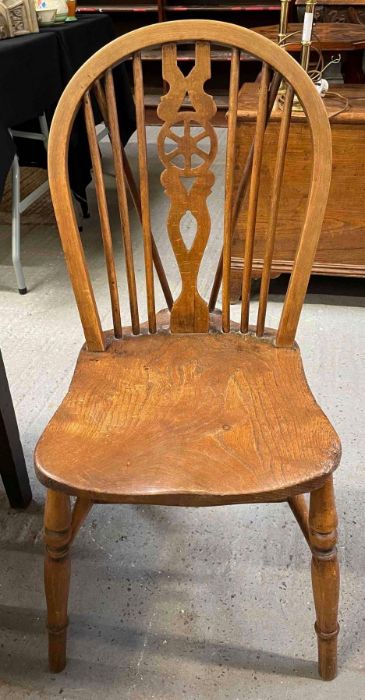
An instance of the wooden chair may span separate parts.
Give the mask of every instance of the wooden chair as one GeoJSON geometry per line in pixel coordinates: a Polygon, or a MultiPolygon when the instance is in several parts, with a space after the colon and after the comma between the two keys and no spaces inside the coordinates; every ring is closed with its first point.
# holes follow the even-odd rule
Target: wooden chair
{"type": "Polygon", "coordinates": [[[45,582],[48,612],[50,670],[62,671],[66,660],[67,604],[70,574],[70,545],[93,503],[156,504],[178,506],[201,506],[288,501],[312,550],[312,574],[319,653],[319,673],[325,680],[335,678],[339,576],[336,552],[336,514],[331,474],[340,461],[340,440],[308,389],[295,336],[325,210],[331,174],[331,137],[326,112],[314,86],[294,59],[267,39],[236,25],[196,20],[153,25],[122,36],[100,50],[78,72],[65,90],[53,120],[49,144],[49,179],[60,234],[86,340],[68,393],[37,445],[35,458],[38,477],[48,489],[45,516],[45,582]],[[301,231],[297,254],[277,332],[264,327],[281,185],[294,91],[306,111],[312,136],[313,169],[305,219],[301,231]],[[80,106],[84,109],[92,158],[114,326],[112,332],[102,330],[72,203],[67,170],[68,141],[73,121],[80,106]],[[162,45],[163,80],[170,87],[157,108],[161,124],[157,152],[164,166],[161,181],[170,204],[166,227],[181,275],[181,294],[173,301],[151,231],[141,50],[162,45]],[[210,45],[223,44],[231,50],[223,241],[222,255],[208,304],[197,291],[197,275],[211,229],[206,200],[215,182],[211,167],[217,151],[216,134],[210,123],[216,111],[214,100],[204,90],[204,84],[210,77],[210,45]],[[148,314],[148,323],[140,324],[124,173],[111,67],[132,56],[137,120],[141,204],[148,314]],[[266,255],[256,325],[249,325],[251,271],[264,132],[282,75],[288,83],[278,146],[266,255]],[[110,223],[92,112],[92,94],[104,105],[113,152],[130,303],[131,327],[122,327],[110,223]],[[251,52],[263,64],[256,134],[237,195],[232,191],[240,51],[251,52]],[[231,322],[229,301],[232,216],[249,183],[249,210],[243,278],[241,324],[231,322]],[[177,66],[177,45],[182,42],[195,45],[195,63],[187,76],[177,66]],[[180,229],[181,219],[189,209],[197,221],[197,233],[190,249],[185,245],[180,229]],[[154,263],[164,291],[168,310],[155,314],[154,263]],[[214,309],[222,276],[222,311],[214,309]],[[183,124],[183,135],[176,134],[175,125],[183,124]],[[309,514],[304,494],[310,492],[309,514]],[[71,511],[70,496],[77,496],[71,511]]]}

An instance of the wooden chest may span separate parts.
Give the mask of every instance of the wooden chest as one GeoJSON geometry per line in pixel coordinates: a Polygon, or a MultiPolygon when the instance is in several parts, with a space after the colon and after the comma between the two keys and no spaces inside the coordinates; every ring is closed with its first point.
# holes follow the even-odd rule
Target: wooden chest
{"type": "MultiPolygon", "coordinates": [[[[324,101],[331,120],[333,140],[333,171],[331,189],[324,223],[312,273],[318,274],[365,277],[365,85],[342,85],[330,90],[338,92],[349,100],[350,108],[340,114],[331,117],[344,106],[339,99],[329,97],[324,101]]],[[[297,112],[292,118],[282,192],[273,265],[273,275],[291,270],[304,213],[311,163],[311,143],[305,115],[297,112]]],[[[274,111],[266,132],[256,231],[253,274],[259,278],[262,266],[273,173],[281,115],[280,109],[274,111]]],[[[239,98],[235,170],[236,186],[254,136],[258,90],[258,83],[248,83],[242,87],[239,98]]],[[[232,278],[231,297],[236,300],[240,295],[243,261],[243,247],[246,224],[247,197],[241,209],[233,241],[232,252],[232,278]]]]}

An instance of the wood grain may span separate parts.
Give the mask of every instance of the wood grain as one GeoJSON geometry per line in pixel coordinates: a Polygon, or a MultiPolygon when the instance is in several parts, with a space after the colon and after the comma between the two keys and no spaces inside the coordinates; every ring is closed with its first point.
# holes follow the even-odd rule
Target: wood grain
{"type": "MultiPolygon", "coordinates": [[[[365,143],[365,100],[358,99],[365,95],[364,86],[342,86],[337,88],[347,99],[355,98],[351,110],[331,118],[333,149],[333,175],[322,229],[312,268],[313,274],[339,275],[365,277],[365,244],[364,205],[359,193],[364,186],[364,173],[361,144],[365,143]]],[[[305,214],[311,170],[311,138],[305,116],[295,113],[292,117],[281,194],[271,272],[291,272],[305,214]]],[[[272,205],[271,193],[276,181],[274,168],[280,130],[281,110],[274,110],[270,123],[266,129],[261,188],[258,209],[253,267],[253,274],[260,276],[264,268],[265,249],[272,205]]],[[[246,84],[241,90],[239,102],[239,118],[237,126],[235,188],[239,186],[241,165],[246,162],[254,132],[254,117],[257,107],[257,86],[246,84]]],[[[244,244],[244,233],[247,220],[247,208],[244,204],[239,217],[232,244],[232,272],[231,299],[240,295],[240,281],[242,277],[244,244]]],[[[338,100],[330,98],[324,102],[329,117],[342,106],[338,100]]]]}
{"type": "Polygon", "coordinates": [[[308,507],[306,502],[305,495],[299,494],[288,499],[288,503],[297,521],[304,536],[309,544],[309,520],[308,507]]]}
{"type": "Polygon", "coordinates": [[[70,542],[72,543],[82,525],[91,509],[93,505],[93,501],[89,499],[81,497],[77,497],[72,511],[71,528],[71,538],[70,542]]]}
{"type": "Polygon", "coordinates": [[[139,334],[139,318],[138,303],[135,274],[131,233],[130,227],[126,186],[121,140],[119,131],[118,116],[115,97],[114,83],[112,71],[108,69],[105,79],[105,88],[107,119],[112,149],[115,174],[118,199],[119,212],[121,225],[126,267],[129,296],[131,321],[134,334],[139,334]]]}
{"type": "MultiPolygon", "coordinates": [[[[334,521],[329,480],[341,457],[338,437],[309,390],[294,338],[322,224],[330,180],[332,139],[324,106],[310,79],[286,52],[250,30],[218,22],[197,20],[154,25],[123,36],[102,49],[82,67],[68,85],[53,119],[49,144],[49,178],[58,225],[86,338],[69,391],[37,445],[35,456],[37,476],[48,488],[46,512],[46,589],[48,609],[51,671],[64,668],[69,577],[69,545],[93,503],[141,503],[188,506],[204,506],[257,502],[289,501],[304,534],[308,534],[304,492],[312,491],[308,535],[313,554],[313,584],[316,603],[320,672],[327,679],[335,673],[334,615],[336,604],[335,570],[332,547],[334,521]],[[140,172],[140,203],[145,255],[148,321],[139,328],[123,328],[123,337],[117,340],[115,331],[102,332],[74,213],[68,178],[68,142],[75,114],[94,84],[100,101],[100,77],[128,56],[133,58],[140,172]],[[281,73],[305,107],[313,146],[308,205],[302,220],[299,246],[278,332],[265,328],[248,327],[247,301],[256,226],[256,210],[267,119],[281,73]],[[237,189],[244,192],[253,162],[250,196],[250,244],[245,275],[242,334],[238,325],[229,321],[227,286],[229,256],[225,256],[225,304],[223,324],[219,309],[211,313],[197,289],[198,270],[211,232],[207,200],[214,182],[212,167],[218,144],[212,124],[217,107],[204,86],[210,75],[210,45],[223,44],[233,53],[225,238],[230,245],[230,231],[239,207],[239,197],[232,198],[231,177],[239,51],[251,52],[263,63],[262,106],[255,141],[237,189]],[[141,50],[162,45],[163,77],[169,88],[158,109],[162,124],[157,144],[164,170],[161,181],[170,200],[167,229],[182,279],[181,295],[168,303],[172,310],[155,314],[153,267],[154,246],[151,232],[141,50]],[[177,44],[189,41],[195,45],[195,63],[187,75],[180,70],[177,59],[177,44]],[[180,222],[189,210],[198,222],[191,247],[184,242],[180,222]],[[78,497],[72,516],[68,496],[78,497]],[[327,590],[331,600],[329,613],[323,603],[327,590]],[[270,93],[267,86],[274,70],[270,93]],[[169,137],[174,148],[165,146],[169,137]]],[[[116,116],[110,71],[107,80],[107,115],[122,190],[118,190],[126,214],[123,153],[119,152],[116,116]]],[[[282,137],[279,148],[280,176],[285,142],[282,137]]],[[[89,123],[93,122],[88,102],[89,123]]]]}
{"type": "Polygon", "coordinates": [[[210,47],[208,43],[197,42],[195,65],[187,76],[184,76],[177,64],[177,49],[175,44],[163,45],[162,54],[163,78],[169,86],[167,94],[162,97],[157,113],[163,123],[158,136],[158,154],[165,168],[161,176],[161,182],[170,201],[170,207],[167,220],[167,230],[180,272],[182,285],[181,293],[173,305],[171,312],[171,330],[176,333],[193,332],[207,332],[209,325],[209,312],[207,304],[198,292],[197,281],[200,265],[210,234],[210,218],[207,206],[207,198],[210,193],[215,180],[211,167],[217,153],[217,139],[216,134],[210,123],[216,112],[216,106],[212,97],[204,91],[204,84],[211,76],[210,61],[210,47]],[[196,221],[196,231],[194,239],[190,247],[186,245],[181,232],[181,221],[189,210],[196,221]],[[189,109],[181,109],[184,96],[188,95],[191,105],[189,109]],[[190,188],[184,186],[185,177],[194,182],[190,188]],[[200,146],[203,139],[208,140],[208,145],[206,150],[200,146]],[[167,141],[175,143],[172,152],[167,147],[167,141]],[[184,133],[180,136],[174,128],[180,126],[184,133]],[[201,126],[197,134],[193,134],[192,129],[201,126]]]}
{"type": "MultiPolygon", "coordinates": [[[[117,143],[113,150],[116,151],[116,158],[122,160],[122,168],[117,163],[118,171],[122,173],[132,201],[142,225],[142,211],[139,191],[127,156],[120,138],[118,122],[114,127],[117,137],[117,143]]],[[[152,254],[155,267],[168,308],[171,309],[173,301],[168,282],[153,235],[151,232],[152,244],[152,254]]],[[[109,131],[109,135],[113,144],[113,137],[111,131],[112,125],[109,124],[108,110],[106,97],[100,80],[96,80],[93,87],[96,100],[105,124],[109,131]]],[[[114,90],[111,71],[107,71],[111,74],[108,79],[110,83],[112,91],[114,90]]],[[[133,288],[133,281],[129,281],[129,289],[133,288]]],[[[112,101],[115,105],[115,95],[112,94],[112,101]]],[[[117,186],[121,186],[118,182],[118,174],[116,173],[117,186]]],[[[130,269],[127,267],[127,273],[131,274],[130,269]]],[[[132,318],[136,318],[131,309],[132,318]]],[[[138,327],[134,320],[134,328],[138,327]]],[[[119,181],[122,179],[119,174],[119,181]]]]}
{"type": "Polygon", "coordinates": [[[45,526],[44,536],[46,547],[45,569],[44,573],[47,608],[47,616],[50,671],[56,673],[62,671],[66,663],[66,642],[68,621],[67,610],[71,568],[70,564],[69,547],[71,539],[71,512],[69,495],[48,489],[47,493],[44,522],[45,526]]]}
{"type": "MultiPolygon", "coordinates": [[[[294,95],[292,87],[287,85],[283,109],[282,121],[280,127],[276,160],[271,193],[271,198],[269,219],[265,239],[265,249],[262,275],[260,287],[259,304],[257,319],[256,334],[261,337],[264,334],[269,287],[274,250],[281,193],[290,125],[290,120],[294,95]]],[[[251,264],[251,275],[252,273],[252,267],[253,251],[252,249],[251,264]]]]}
{"type": "MultiPolygon", "coordinates": [[[[235,177],[235,195],[233,207],[232,222],[232,240],[234,236],[234,231],[237,224],[238,218],[244,202],[251,172],[254,152],[254,147],[255,141],[253,139],[245,162],[240,173],[238,181],[235,177]]],[[[222,279],[223,271],[223,251],[222,251],[215,274],[209,301],[209,307],[210,311],[214,311],[216,304],[222,279]]],[[[268,100],[267,117],[267,121],[271,115],[282,79],[281,74],[275,72],[271,81],[268,100]]],[[[237,110],[237,117],[239,114],[239,110],[237,110]]],[[[241,290],[238,296],[240,299],[241,290]]]]}
{"type": "Polygon", "coordinates": [[[100,154],[96,134],[95,125],[90,96],[87,92],[84,99],[84,110],[86,127],[91,157],[97,200],[100,222],[107,272],[115,337],[120,338],[122,335],[122,329],[118,288],[118,283],[116,273],[113,250],[112,234],[109,219],[109,215],[100,154]]]}
{"type": "Polygon", "coordinates": [[[138,146],[139,171],[140,179],[140,189],[144,251],[146,283],[148,319],[150,332],[155,334],[156,330],[155,299],[153,271],[152,248],[151,220],[150,209],[146,134],[144,107],[143,72],[140,51],[134,55],[133,62],[133,70],[135,94],[138,146]]]}
{"type": "Polygon", "coordinates": [[[330,476],[320,489],[312,492],[310,498],[309,523],[309,535],[312,552],[312,581],[314,598],[316,610],[316,622],[315,627],[318,639],[319,665],[319,673],[324,680],[331,680],[337,676],[337,640],[339,629],[338,621],[339,585],[339,569],[336,546],[337,540],[337,516],[334,497],[333,480],[330,476]]]}
{"type": "Polygon", "coordinates": [[[111,341],[105,354],[97,355],[82,350],[69,393],[38,444],[36,455],[37,473],[43,484],[96,499],[117,501],[194,505],[205,505],[281,499],[319,484],[337,465],[340,453],[338,438],[314,400],[306,384],[298,349],[276,349],[271,342],[262,342],[250,336],[242,337],[239,333],[175,335],[161,332],[153,337],[142,335],[132,338],[125,333],[122,342],[111,341]]]}
{"type": "Polygon", "coordinates": [[[229,332],[230,328],[230,281],[231,259],[231,246],[233,235],[233,226],[234,218],[233,214],[234,200],[234,164],[236,132],[237,113],[239,80],[239,68],[240,54],[235,48],[232,53],[230,76],[228,122],[226,156],[225,202],[224,207],[224,227],[223,244],[222,267],[222,328],[223,332],[229,332]]]}
{"type": "MultiPolygon", "coordinates": [[[[313,41],[313,45],[319,44],[322,51],[334,51],[349,52],[357,50],[358,46],[361,41],[365,45],[365,28],[362,24],[350,23],[317,22],[315,28],[315,36],[313,41]]],[[[290,34],[295,33],[295,37],[291,37],[290,41],[286,42],[286,50],[296,52],[301,50],[301,40],[303,25],[299,23],[289,23],[287,31],[290,34]]],[[[261,35],[266,37],[275,42],[277,41],[278,29],[276,25],[266,26],[257,27],[253,30],[261,35]]]]}
{"type": "MultiPolygon", "coordinates": [[[[323,105],[311,81],[292,58],[269,40],[244,28],[207,20],[196,20],[187,22],[166,22],[164,26],[152,25],[123,36],[102,49],[82,67],[68,85],[66,96],[61,100],[54,117],[54,128],[50,138],[49,153],[49,173],[57,219],[89,348],[102,351],[100,325],[75,221],[68,181],[67,166],[67,152],[70,129],[81,99],[93,83],[113,65],[127,57],[153,45],[186,42],[190,35],[195,43],[216,43],[236,48],[242,51],[251,51],[274,71],[280,72],[293,87],[307,113],[313,144],[313,166],[308,203],[300,244],[279,327],[277,341],[281,345],[290,346],[293,342],[317,244],[322,222],[329,184],[331,165],[331,149],[330,132],[323,105]]],[[[147,242],[147,268],[151,271],[148,249],[151,240],[148,209],[149,205],[143,141],[143,108],[141,104],[142,82],[137,58],[134,63],[137,68],[137,82],[140,86],[136,93],[141,139],[139,152],[142,159],[141,171],[144,187],[142,212],[145,218],[144,235],[147,242]]],[[[152,297],[153,290],[150,278],[148,288],[150,327],[153,328],[152,297]]]]}
{"type": "Polygon", "coordinates": [[[241,332],[247,333],[249,325],[249,309],[253,253],[256,228],[257,207],[259,194],[265,130],[267,122],[268,98],[268,92],[270,76],[270,69],[268,65],[264,64],[259,90],[259,100],[257,118],[255,130],[253,158],[252,168],[248,201],[247,226],[245,241],[245,247],[242,283],[241,324],[241,332]]]}

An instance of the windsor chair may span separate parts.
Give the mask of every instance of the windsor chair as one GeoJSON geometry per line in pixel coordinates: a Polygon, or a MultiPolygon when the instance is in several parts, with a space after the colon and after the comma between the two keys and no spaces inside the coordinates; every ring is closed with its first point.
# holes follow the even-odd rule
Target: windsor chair
{"type": "Polygon", "coordinates": [[[66,88],[53,119],[49,145],[49,180],[60,234],[86,340],[79,357],[70,389],[37,445],[35,459],[37,475],[47,489],[45,516],[45,583],[48,612],[49,658],[51,671],[62,671],[66,662],[67,605],[70,575],[70,546],[93,503],[124,503],[199,506],[288,501],[312,550],[312,578],[316,612],[320,676],[331,680],[336,674],[337,619],[339,575],[336,551],[336,519],[332,474],[340,459],[340,441],[307,386],[295,335],[324,214],[331,175],[331,135],[325,110],[313,84],[294,59],[267,39],[236,25],[201,20],[172,22],[143,28],[118,38],[85,63],[66,88]],[[265,327],[271,265],[294,91],[304,107],[311,131],[313,166],[306,213],[298,244],[298,251],[277,331],[265,327]],[[77,109],[84,110],[92,159],[111,303],[113,330],[103,332],[75,216],[67,174],[68,140],[77,109]],[[173,300],[151,228],[141,50],[161,45],[163,80],[168,87],[159,104],[158,154],[165,169],[160,178],[170,205],[166,226],[181,277],[181,293],[173,300]],[[197,277],[211,228],[207,200],[215,182],[211,167],[217,152],[217,136],[211,124],[217,106],[203,88],[210,75],[210,45],[223,44],[231,51],[222,251],[208,304],[198,293],[197,277]],[[148,321],[140,323],[127,198],[125,160],[121,148],[111,68],[126,58],[132,58],[137,121],[140,197],[134,192],[141,217],[144,247],[148,321]],[[279,138],[265,259],[256,325],[250,325],[250,285],[256,217],[265,129],[282,76],[287,87],[279,138]],[[94,97],[104,111],[113,153],[130,304],[131,326],[122,325],[110,220],[92,109],[94,97]],[[236,194],[233,189],[234,149],[241,51],[252,53],[263,64],[255,138],[236,194]],[[229,287],[233,212],[247,191],[249,206],[242,288],[241,323],[230,320],[229,287]],[[178,48],[180,43],[195,45],[195,63],[186,76],[178,66],[178,48]],[[197,231],[191,247],[184,243],[179,223],[189,210],[197,221],[197,231]],[[166,298],[167,310],[155,311],[154,267],[166,298]],[[222,286],[222,309],[216,309],[217,294],[222,286]],[[304,494],[310,492],[309,511],[304,494]],[[72,510],[70,496],[77,496],[72,510]]]}

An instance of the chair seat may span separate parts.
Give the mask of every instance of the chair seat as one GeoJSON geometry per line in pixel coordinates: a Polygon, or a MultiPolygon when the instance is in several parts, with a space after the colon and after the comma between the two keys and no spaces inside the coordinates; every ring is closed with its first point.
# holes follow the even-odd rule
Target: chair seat
{"type": "Polygon", "coordinates": [[[339,463],[341,449],[337,434],[315,401],[306,382],[298,348],[276,348],[270,339],[260,340],[251,335],[212,333],[208,334],[172,335],[166,332],[153,335],[126,336],[121,340],[111,339],[104,354],[81,351],[69,392],[40,439],[36,451],[36,468],[39,478],[46,486],[103,502],[148,503],[178,505],[207,505],[282,500],[320,485],[339,463]]]}

